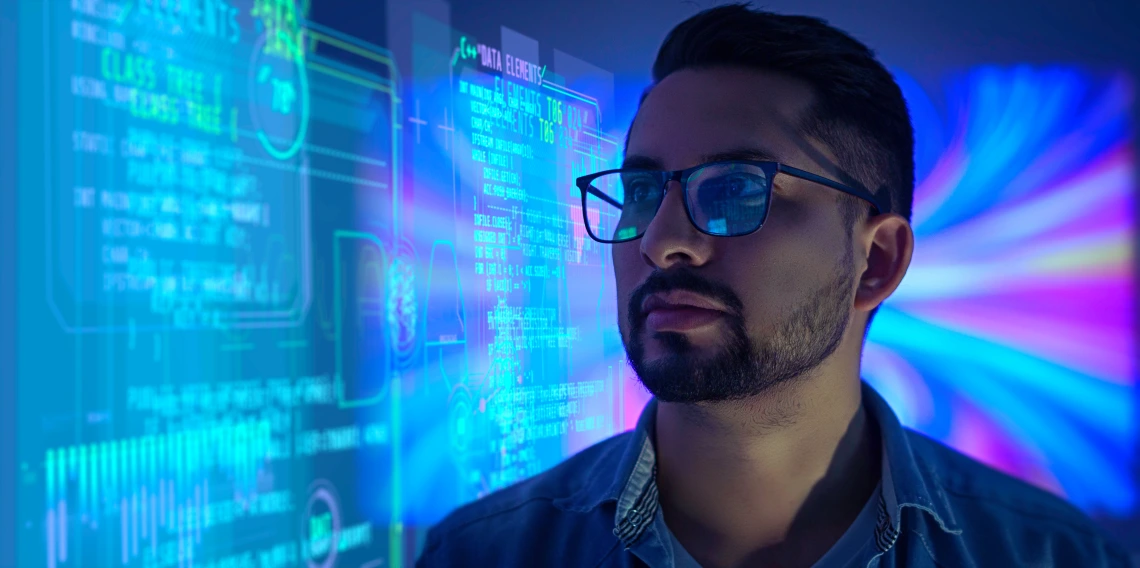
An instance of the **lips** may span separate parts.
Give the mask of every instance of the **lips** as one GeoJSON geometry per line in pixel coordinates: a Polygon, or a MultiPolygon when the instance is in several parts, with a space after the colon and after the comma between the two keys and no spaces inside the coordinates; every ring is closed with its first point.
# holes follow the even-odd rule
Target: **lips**
{"type": "Polygon", "coordinates": [[[642,313],[648,313],[654,310],[663,309],[670,309],[693,308],[723,312],[728,311],[722,304],[704,296],[684,291],[675,291],[666,293],[653,294],[646,298],[642,305],[642,313]]]}
{"type": "Polygon", "coordinates": [[[706,297],[689,292],[677,291],[651,295],[642,303],[642,312],[645,316],[647,327],[653,331],[691,331],[714,323],[727,315],[727,310],[722,304],[706,297]]]}

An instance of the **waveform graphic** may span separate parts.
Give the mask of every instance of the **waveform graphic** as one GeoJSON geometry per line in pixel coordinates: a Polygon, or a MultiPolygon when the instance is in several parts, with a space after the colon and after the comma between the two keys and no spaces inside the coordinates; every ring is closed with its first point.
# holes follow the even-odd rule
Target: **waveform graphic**
{"type": "Polygon", "coordinates": [[[1057,493],[1090,512],[1126,515],[1137,505],[1134,485],[1136,392],[1132,266],[1134,163],[1129,118],[1134,93],[1126,77],[1097,78],[1070,68],[985,67],[951,81],[942,112],[913,79],[896,72],[910,107],[916,130],[915,255],[905,280],[879,312],[869,333],[862,374],[891,403],[905,423],[999,469],[1057,493]]]}
{"type": "MultiPolygon", "coordinates": [[[[192,566],[195,548],[202,543],[203,529],[233,522],[235,518],[280,510],[289,497],[267,490],[261,467],[273,452],[268,422],[248,422],[187,431],[47,450],[45,458],[46,556],[48,568],[67,565],[76,530],[104,531],[118,529],[118,560],[129,566],[143,551],[151,562],[160,558],[162,565],[192,566]],[[211,500],[211,479],[215,480],[214,496],[223,498],[211,500]]],[[[104,542],[116,541],[103,534],[104,542]]]]}

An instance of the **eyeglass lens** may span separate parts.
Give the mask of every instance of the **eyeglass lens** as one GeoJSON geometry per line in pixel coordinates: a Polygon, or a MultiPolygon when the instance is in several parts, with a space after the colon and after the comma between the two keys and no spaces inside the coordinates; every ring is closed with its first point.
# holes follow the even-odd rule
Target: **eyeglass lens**
{"type": "MultiPolygon", "coordinates": [[[[718,236],[732,236],[746,234],[758,229],[768,208],[770,176],[763,168],[754,164],[725,163],[708,165],[693,171],[687,181],[685,193],[686,204],[691,221],[701,231],[718,236]]],[[[587,192],[585,217],[589,229],[594,236],[604,241],[619,242],[637,238],[644,234],[663,200],[668,174],[660,171],[638,170],[626,170],[597,177],[591,184],[596,191],[621,204],[620,208],[592,192],[587,192]]]]}

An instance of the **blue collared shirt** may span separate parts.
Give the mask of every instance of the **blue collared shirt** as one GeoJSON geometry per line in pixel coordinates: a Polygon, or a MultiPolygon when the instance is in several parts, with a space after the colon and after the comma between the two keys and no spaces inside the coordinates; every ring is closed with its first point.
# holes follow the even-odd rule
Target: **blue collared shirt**
{"type": "MultiPolygon", "coordinates": [[[[1132,567],[1126,551],[1079,510],[1056,496],[987,467],[919,433],[902,427],[893,411],[871,387],[863,383],[863,403],[870,417],[878,423],[882,444],[882,470],[879,488],[875,494],[875,522],[866,546],[859,548],[858,566],[873,567],[1043,566],[1132,567]]],[[[505,566],[672,567],[676,561],[674,545],[659,509],[652,430],[656,413],[656,399],[647,404],[635,429],[595,444],[546,472],[461,507],[430,530],[417,566],[505,566]]]]}

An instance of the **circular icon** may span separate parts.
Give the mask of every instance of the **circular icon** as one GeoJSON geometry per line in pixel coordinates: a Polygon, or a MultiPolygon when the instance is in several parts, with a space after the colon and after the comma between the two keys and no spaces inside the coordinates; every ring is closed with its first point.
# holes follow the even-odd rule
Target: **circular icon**
{"type": "Polygon", "coordinates": [[[331,568],[335,565],[341,530],[340,512],[335,491],[331,483],[326,480],[316,480],[309,486],[309,496],[301,518],[302,525],[301,530],[307,550],[306,558],[309,568],[331,568]]]}
{"type": "Polygon", "coordinates": [[[448,419],[450,443],[455,455],[463,455],[470,447],[472,442],[475,416],[472,405],[470,396],[466,390],[458,385],[453,391],[448,404],[448,419]]]}
{"type": "Polygon", "coordinates": [[[298,153],[308,132],[310,97],[304,53],[302,49],[290,35],[283,30],[276,30],[274,38],[291,60],[292,66],[283,66],[280,55],[266,55],[265,48],[270,30],[261,35],[255,43],[250,64],[251,73],[249,85],[250,112],[256,131],[257,138],[268,153],[279,160],[288,160],[298,153]],[[278,129],[280,132],[267,132],[266,125],[289,125],[278,129]]]}

